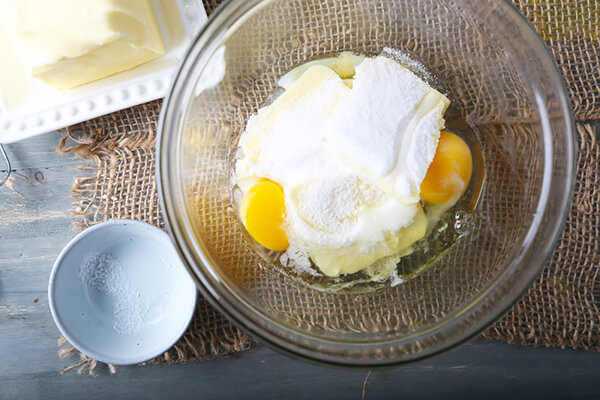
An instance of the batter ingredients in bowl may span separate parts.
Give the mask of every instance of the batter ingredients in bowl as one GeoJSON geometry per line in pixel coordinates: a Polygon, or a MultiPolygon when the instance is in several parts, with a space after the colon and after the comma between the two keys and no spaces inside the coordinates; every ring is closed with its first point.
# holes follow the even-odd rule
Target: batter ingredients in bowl
{"type": "MultiPolygon", "coordinates": [[[[324,288],[347,288],[358,282],[379,281],[401,282],[406,273],[399,273],[399,261],[423,249],[423,238],[438,238],[440,231],[438,223],[465,193],[472,175],[473,159],[470,147],[458,135],[443,130],[446,124],[444,117],[450,103],[448,99],[399,61],[394,51],[388,49],[379,56],[367,57],[346,52],[336,57],[312,61],[297,67],[282,77],[278,84],[286,91],[250,118],[239,142],[243,155],[236,163],[233,179],[234,191],[240,192],[237,203],[240,218],[250,236],[261,246],[275,253],[279,264],[304,276],[321,277],[324,288]]],[[[414,260],[420,264],[415,271],[427,262],[414,260]]]]}

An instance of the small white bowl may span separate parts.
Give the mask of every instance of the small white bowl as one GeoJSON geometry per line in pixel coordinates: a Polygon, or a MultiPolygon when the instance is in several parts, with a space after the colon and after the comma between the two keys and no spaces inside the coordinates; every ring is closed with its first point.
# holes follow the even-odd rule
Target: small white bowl
{"type": "Polygon", "coordinates": [[[149,360],[168,350],[186,330],[195,309],[197,291],[194,282],[181,262],[166,233],[158,228],[143,222],[131,220],[112,220],[94,226],[76,235],[61,252],[54,265],[50,278],[48,290],[50,310],[57,326],[63,335],[76,349],[97,360],[117,365],[133,364],[149,360]]]}

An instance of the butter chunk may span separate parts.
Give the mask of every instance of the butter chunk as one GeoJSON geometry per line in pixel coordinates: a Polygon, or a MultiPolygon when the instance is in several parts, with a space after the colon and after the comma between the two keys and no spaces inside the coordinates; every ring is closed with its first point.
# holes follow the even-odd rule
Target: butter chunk
{"type": "Polygon", "coordinates": [[[165,51],[161,36],[149,0],[18,0],[0,0],[0,17],[9,37],[12,46],[30,75],[40,79],[59,89],[70,89],[129,69],[163,55],[165,51]]]}
{"type": "Polygon", "coordinates": [[[366,58],[361,55],[357,55],[347,51],[341,53],[336,57],[315,60],[307,62],[293,69],[280,78],[278,85],[286,90],[305,73],[310,68],[317,65],[325,66],[329,68],[339,76],[342,80],[350,79],[354,76],[356,67],[366,58]]]}
{"type": "Polygon", "coordinates": [[[327,67],[318,65],[310,68],[269,106],[263,108],[254,116],[249,119],[246,130],[241,138],[239,143],[243,150],[245,157],[237,162],[236,170],[239,178],[246,176],[266,177],[290,187],[303,182],[321,177],[324,170],[331,171],[335,166],[331,164],[335,162],[321,145],[320,128],[333,111],[338,101],[350,91],[337,74],[327,67]]]}

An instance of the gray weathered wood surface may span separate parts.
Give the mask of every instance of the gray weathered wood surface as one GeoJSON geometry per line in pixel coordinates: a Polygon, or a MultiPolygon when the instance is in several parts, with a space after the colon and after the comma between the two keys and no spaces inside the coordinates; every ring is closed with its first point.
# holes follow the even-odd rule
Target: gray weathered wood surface
{"type": "MultiPolygon", "coordinates": [[[[48,309],[47,282],[53,262],[62,248],[74,235],[72,228],[70,188],[84,162],[71,155],[60,155],[54,151],[60,137],[56,132],[5,147],[13,164],[13,177],[8,185],[0,186],[0,399],[59,398],[63,399],[130,398],[221,398],[225,399],[252,398],[360,399],[367,371],[334,369],[306,364],[286,357],[262,346],[229,359],[220,359],[184,365],[120,367],[116,375],[110,375],[106,368],[98,368],[96,376],[80,375],[73,371],[61,376],[59,370],[78,361],[75,357],[59,360],[57,341],[59,335],[48,309]]],[[[521,398],[525,399],[600,398],[600,354],[569,350],[527,348],[480,340],[475,340],[438,357],[407,366],[374,371],[370,378],[367,389],[367,398],[483,398],[521,398]]]]}

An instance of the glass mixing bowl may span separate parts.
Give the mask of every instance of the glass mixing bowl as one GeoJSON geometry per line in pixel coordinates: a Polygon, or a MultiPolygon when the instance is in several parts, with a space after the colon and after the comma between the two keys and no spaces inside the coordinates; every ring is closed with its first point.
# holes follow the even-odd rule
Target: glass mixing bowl
{"type": "Polygon", "coordinates": [[[405,362],[432,355],[468,339],[491,324],[516,301],[538,275],[559,236],[573,192],[575,152],[572,114],[561,78],[550,55],[530,25],[509,3],[495,0],[336,0],[240,0],[227,2],[214,13],[183,60],[163,108],[158,143],[158,181],[164,214],[173,242],[204,296],[239,326],[263,342],[289,354],[317,361],[350,366],[374,366],[405,362]],[[319,291],[298,283],[265,260],[248,240],[233,208],[230,180],[237,153],[237,143],[249,117],[270,101],[280,75],[308,60],[348,51],[377,55],[385,47],[398,48],[423,64],[436,79],[436,87],[447,95],[457,113],[471,127],[481,149],[486,180],[479,201],[454,245],[421,273],[402,284],[368,293],[340,294],[319,291]]]}

